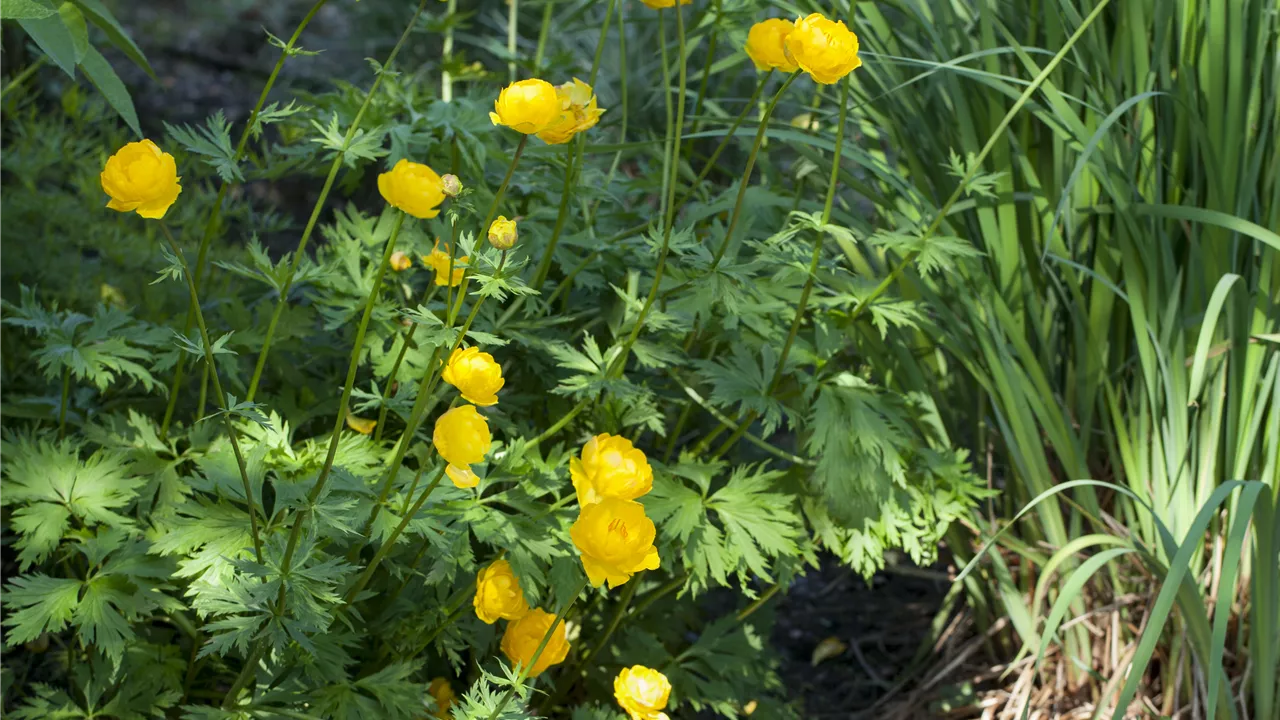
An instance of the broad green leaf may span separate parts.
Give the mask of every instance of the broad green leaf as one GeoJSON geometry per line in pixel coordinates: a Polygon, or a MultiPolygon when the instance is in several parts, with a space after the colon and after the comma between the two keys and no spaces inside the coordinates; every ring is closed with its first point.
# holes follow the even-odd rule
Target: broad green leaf
{"type": "Polygon", "coordinates": [[[87,23],[83,15],[74,3],[68,0],[59,7],[59,15],[72,40],[75,56],[76,64],[80,64],[84,59],[87,52],[90,48],[87,23]]]}
{"type": "Polygon", "coordinates": [[[73,0],[89,21],[103,30],[111,42],[136,64],[144,70],[155,80],[156,76],[146,57],[140,49],[110,11],[102,4],[101,0],[73,0]]]}
{"type": "MultiPolygon", "coordinates": [[[[20,24],[34,42],[54,63],[71,77],[75,78],[75,67],[83,56],[78,54],[77,41],[72,32],[64,22],[60,12],[45,17],[19,20],[20,24]]],[[[85,41],[87,45],[87,30],[85,41]]]]}
{"type": "Polygon", "coordinates": [[[126,87],[102,55],[95,48],[89,47],[81,67],[89,79],[139,139],[143,136],[134,105],[126,87]]]}
{"type": "Polygon", "coordinates": [[[57,13],[57,9],[50,0],[5,0],[0,6],[0,19],[39,19],[49,17],[57,13]]]}

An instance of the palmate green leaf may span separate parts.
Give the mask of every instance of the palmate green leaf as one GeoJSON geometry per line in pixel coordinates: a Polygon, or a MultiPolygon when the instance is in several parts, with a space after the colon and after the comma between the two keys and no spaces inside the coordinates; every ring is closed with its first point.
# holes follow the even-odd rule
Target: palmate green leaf
{"type": "MultiPolygon", "coordinates": [[[[255,139],[260,137],[265,128],[269,125],[281,122],[296,114],[305,112],[312,109],[304,105],[296,105],[294,100],[290,100],[288,104],[282,107],[278,102],[272,102],[261,109],[250,127],[250,136],[255,139]]],[[[293,50],[301,50],[301,48],[294,48],[293,50]]]]}
{"type": "Polygon", "coordinates": [[[742,409],[755,412],[763,419],[764,435],[769,435],[776,431],[785,415],[789,425],[794,425],[793,412],[770,394],[770,383],[776,371],[777,355],[770,345],[762,345],[758,351],[760,361],[756,361],[756,354],[740,343],[735,343],[730,352],[714,360],[696,361],[702,379],[713,387],[709,398],[715,406],[722,407],[740,405],[742,409]]]}
{"type": "Polygon", "coordinates": [[[370,130],[360,129],[356,130],[349,143],[345,142],[345,132],[340,129],[338,113],[334,113],[327,126],[321,125],[319,121],[313,120],[311,124],[321,136],[310,140],[333,153],[340,153],[344,164],[348,167],[354,168],[360,160],[370,161],[386,155],[387,151],[382,147],[385,130],[381,128],[374,128],[370,130]]]}
{"type": "Polygon", "coordinates": [[[880,230],[868,240],[869,244],[894,250],[901,256],[913,252],[918,253],[914,262],[917,269],[922,275],[929,276],[939,271],[951,271],[956,264],[972,258],[983,257],[985,253],[974,247],[967,241],[959,237],[934,235],[926,239],[916,235],[885,230],[880,230]]]}
{"type": "Polygon", "coordinates": [[[197,126],[164,124],[167,133],[179,144],[192,153],[203,156],[204,162],[213,168],[224,182],[243,182],[244,176],[237,163],[230,133],[231,126],[222,111],[219,110],[208,118],[204,126],[197,126]]]}
{"type": "Polygon", "coordinates": [[[300,287],[314,282],[323,275],[323,270],[308,256],[303,257],[295,270],[292,265],[292,253],[285,253],[278,262],[273,262],[269,254],[255,234],[248,244],[250,264],[234,261],[216,261],[215,265],[241,276],[266,285],[278,295],[282,292],[287,280],[292,276],[292,287],[300,287]]]}
{"type": "Polygon", "coordinates": [[[96,578],[85,583],[83,596],[75,610],[74,622],[83,639],[99,648],[118,665],[125,649],[126,641],[134,639],[135,635],[121,610],[134,610],[134,598],[108,578],[96,578]]]}
{"type": "Polygon", "coordinates": [[[117,512],[133,501],[137,488],[146,481],[129,473],[127,457],[117,451],[99,450],[82,462],[79,456],[79,445],[71,440],[55,441],[34,435],[8,435],[0,444],[5,459],[3,491],[0,502],[8,506],[16,506],[14,528],[21,534],[18,541],[20,569],[45,560],[57,545],[73,516],[89,527],[102,524],[119,528],[133,528],[133,521],[117,512]]]}
{"type": "Polygon", "coordinates": [[[3,603],[10,613],[4,624],[7,628],[6,643],[11,647],[34,639],[44,632],[58,632],[64,629],[71,621],[78,604],[82,583],[77,579],[51,577],[40,573],[16,577],[4,588],[3,603]]]}
{"type": "Polygon", "coordinates": [[[178,507],[174,517],[168,522],[166,531],[154,540],[154,551],[162,554],[179,556],[179,568],[174,576],[181,578],[208,579],[211,583],[230,574],[230,560],[248,557],[253,553],[249,519],[245,511],[224,501],[214,502],[203,497],[178,507]]]}
{"type": "Polygon", "coordinates": [[[312,693],[315,710],[320,716],[337,720],[367,720],[371,718],[401,718],[408,720],[423,716],[423,686],[411,677],[418,666],[414,663],[397,663],[388,666],[370,675],[348,682],[339,683],[319,688],[312,693]]]}

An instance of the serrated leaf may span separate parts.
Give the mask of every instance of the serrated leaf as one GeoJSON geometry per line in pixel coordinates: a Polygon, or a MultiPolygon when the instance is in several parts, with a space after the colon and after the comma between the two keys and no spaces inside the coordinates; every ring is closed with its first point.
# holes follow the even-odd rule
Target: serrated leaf
{"type": "Polygon", "coordinates": [[[58,632],[64,629],[71,621],[78,603],[81,584],[77,579],[57,578],[37,573],[15,578],[7,586],[3,595],[3,603],[10,613],[4,624],[9,628],[5,640],[10,646],[22,644],[34,639],[44,632],[58,632]]]}

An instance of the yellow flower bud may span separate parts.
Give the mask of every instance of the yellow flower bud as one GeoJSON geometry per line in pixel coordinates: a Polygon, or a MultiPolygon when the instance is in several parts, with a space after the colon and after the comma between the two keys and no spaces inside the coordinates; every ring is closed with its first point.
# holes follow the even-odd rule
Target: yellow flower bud
{"type": "MultiPolygon", "coordinates": [[[[554,615],[539,608],[531,610],[520,618],[509,623],[501,641],[501,649],[510,662],[529,666],[538,647],[556,619],[554,615]]],[[[551,635],[542,653],[531,666],[529,677],[536,677],[549,667],[563,662],[567,656],[571,646],[567,639],[565,623],[561,621],[551,635]]]]}
{"type": "Polygon", "coordinates": [[[151,140],[127,143],[108,159],[100,176],[101,187],[111,197],[106,207],[122,212],[136,211],[140,216],[150,219],[161,219],[176,200],[182,189],[173,156],[163,151],[151,140]]]}
{"type": "Polygon", "coordinates": [[[491,436],[486,419],[471,405],[463,405],[449,410],[436,421],[433,433],[433,443],[436,450],[447,463],[446,473],[455,486],[462,488],[476,487],[480,479],[470,470],[469,465],[483,461],[491,443],[491,436]]]}
{"type": "Polygon", "coordinates": [[[433,717],[447,720],[450,716],[450,710],[456,701],[456,695],[448,680],[443,677],[436,677],[430,683],[426,692],[435,700],[436,708],[433,717]]]}
{"type": "MultiPolygon", "coordinates": [[[[652,9],[660,9],[675,7],[675,0],[642,0],[643,4],[652,9]]],[[[681,0],[680,5],[689,5],[693,0],[681,0]]]]}
{"type": "Polygon", "coordinates": [[[517,579],[514,574],[510,565],[506,560],[499,559],[480,571],[477,577],[475,594],[473,602],[477,616],[487,624],[492,624],[500,618],[510,620],[517,620],[530,611],[517,579]]]}
{"type": "Polygon", "coordinates": [[[435,218],[439,213],[439,207],[445,198],[441,177],[427,165],[401,159],[390,171],[379,175],[377,181],[379,192],[387,203],[417,218],[424,219],[435,218]]]}
{"type": "Polygon", "coordinates": [[[585,571],[591,584],[596,587],[607,581],[610,589],[627,582],[636,571],[659,568],[661,562],[653,543],[657,533],[654,524],[647,516],[641,503],[613,498],[605,498],[600,501],[582,508],[578,519],[570,529],[571,539],[580,552],[585,571]]]}
{"type": "Polygon", "coordinates": [[[639,665],[623,669],[616,677],[614,683],[615,698],[632,720],[666,720],[667,716],[663,711],[667,704],[671,690],[671,684],[664,674],[656,670],[639,665]]]}
{"type": "Polygon", "coordinates": [[[527,135],[538,133],[558,117],[560,110],[560,103],[554,86],[544,80],[536,79],[528,79],[513,83],[502,90],[499,97],[495,102],[495,111],[490,113],[491,122],[495,125],[504,125],[527,135]]]}
{"type": "Polygon", "coordinates": [[[508,250],[514,246],[518,238],[517,224],[514,220],[510,220],[503,216],[499,216],[490,226],[488,230],[488,240],[493,247],[503,250],[508,250]]]}
{"type": "Polygon", "coordinates": [[[462,192],[462,185],[460,180],[455,174],[446,174],[441,177],[442,183],[442,188],[445,195],[449,197],[456,197],[462,192]]]}
{"type": "Polygon", "coordinates": [[[390,268],[396,272],[401,272],[412,267],[412,259],[406,253],[399,251],[395,251],[390,258],[390,268]]]}
{"type": "Polygon", "coordinates": [[[559,115],[545,129],[536,135],[548,144],[563,144],[575,135],[596,125],[600,117],[606,111],[597,107],[597,99],[590,85],[574,77],[572,82],[559,85],[556,90],[560,105],[559,115]]]}
{"type": "Polygon", "coordinates": [[[644,452],[638,449],[627,438],[606,434],[600,434],[590,439],[583,447],[580,460],[574,457],[570,462],[570,472],[580,507],[586,507],[607,497],[625,500],[633,500],[649,492],[653,484],[653,474],[644,452]]]}
{"type": "Polygon", "coordinates": [[[425,266],[433,270],[435,274],[434,282],[438,286],[455,286],[460,285],[466,270],[461,266],[470,259],[466,256],[451,260],[448,245],[442,252],[438,239],[431,253],[420,257],[425,266]],[[453,265],[454,270],[450,273],[451,264],[453,265]]]}
{"type": "Polygon", "coordinates": [[[450,356],[441,376],[443,380],[458,389],[464,399],[478,406],[489,406],[498,403],[497,393],[504,385],[501,368],[490,354],[481,352],[475,346],[464,349],[455,349],[450,356]]]}
{"type": "Polygon", "coordinates": [[[346,425],[355,432],[366,435],[370,435],[377,425],[376,420],[357,417],[348,413],[345,417],[346,425]]]}
{"type": "Polygon", "coordinates": [[[858,55],[859,43],[856,35],[846,27],[842,21],[832,21],[817,12],[797,20],[791,33],[786,36],[784,44],[797,65],[808,73],[817,82],[823,84],[833,84],[861,65],[858,55]]]}
{"type": "Polygon", "coordinates": [[[794,28],[794,23],[786,19],[772,18],[754,24],[749,31],[745,47],[745,51],[759,71],[774,69],[787,73],[795,72],[799,68],[786,51],[785,40],[794,28]]]}

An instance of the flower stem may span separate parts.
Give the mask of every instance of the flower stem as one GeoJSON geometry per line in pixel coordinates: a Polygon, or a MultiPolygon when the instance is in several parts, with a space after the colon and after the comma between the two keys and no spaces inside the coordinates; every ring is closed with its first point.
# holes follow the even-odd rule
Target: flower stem
{"type": "MultiPolygon", "coordinates": [[[[682,129],[684,118],[687,84],[687,61],[685,53],[685,29],[683,19],[683,8],[678,4],[674,7],[677,29],[677,47],[679,59],[679,79],[675,125],[669,131],[673,136],[670,146],[670,167],[664,181],[665,203],[666,207],[662,248],[660,252],[651,289],[630,333],[608,374],[615,378],[620,376],[624,370],[631,350],[644,326],[644,322],[658,295],[670,249],[670,238],[676,214],[675,195],[679,163],[682,129]]],[[[665,42],[662,42],[663,52],[665,59],[665,42]]]]}
{"type": "MultiPolygon", "coordinates": [[[[453,58],[454,36],[454,23],[450,20],[446,26],[442,48],[442,63],[445,67],[441,73],[441,98],[443,102],[451,102],[453,97],[453,81],[452,74],[447,69],[453,58]]],[[[457,0],[448,0],[446,8],[446,19],[449,20],[456,14],[457,0]]]]}
{"type": "Polygon", "coordinates": [[[441,466],[430,483],[419,497],[404,515],[401,521],[385,540],[356,582],[344,597],[344,606],[351,605],[370,580],[379,565],[391,551],[399,537],[444,477],[447,464],[442,462],[441,466]]]}
{"type": "Polygon", "coordinates": [[[247,473],[247,468],[229,412],[228,397],[223,391],[216,368],[212,345],[200,305],[196,283],[184,255],[166,224],[162,220],[159,224],[172,252],[182,266],[182,273],[188,287],[190,306],[195,309],[195,319],[199,330],[206,363],[210,369],[210,374],[226,431],[230,441],[242,481],[246,504],[250,520],[251,534],[257,562],[263,563],[262,544],[258,526],[256,506],[252,486],[247,473]]]}
{"type": "Polygon", "coordinates": [[[548,37],[555,4],[554,0],[548,0],[545,4],[534,58],[533,67],[535,74],[540,73],[548,37]]]}
{"type": "MultiPolygon", "coordinates": [[[[414,323],[408,329],[403,336],[400,350],[383,387],[382,394],[383,401],[375,427],[374,442],[380,442],[388,412],[387,398],[391,392],[391,388],[396,381],[396,377],[409,348],[418,325],[414,323]]],[[[430,302],[439,286],[432,283],[424,295],[421,305],[425,308],[430,302]]]]}
{"type": "Polygon", "coordinates": [[[29,64],[0,91],[0,101],[17,87],[21,85],[28,79],[46,63],[48,59],[46,55],[40,55],[34,61],[29,64]]]}
{"type": "Polygon", "coordinates": [[[629,580],[618,603],[610,622],[595,644],[575,663],[571,671],[562,674],[553,691],[541,705],[538,714],[544,715],[555,707],[556,703],[570,690],[584,668],[588,668],[588,663],[606,646],[610,638],[619,626],[635,594],[644,571],[642,571],[629,580]]]}
{"type": "Polygon", "coordinates": [[[509,83],[514,83],[516,80],[516,60],[515,62],[517,40],[518,24],[518,0],[507,0],[508,8],[507,31],[507,47],[508,59],[509,83]]]}
{"type": "Polygon", "coordinates": [[[531,288],[540,289],[550,269],[554,251],[566,221],[572,193],[575,165],[581,153],[574,150],[581,150],[581,142],[571,142],[566,144],[565,162],[566,166],[564,181],[558,213],[552,234],[545,248],[530,285],[531,288]]]}
{"type": "MultiPolygon", "coordinates": [[[[766,393],[769,397],[776,391],[784,374],[787,360],[802,323],[809,298],[816,279],[818,267],[826,235],[825,230],[820,232],[815,240],[807,275],[788,334],[766,393]]],[[[843,79],[841,83],[839,117],[832,166],[821,221],[824,227],[830,220],[838,178],[847,116],[849,79],[843,79]]],[[[728,452],[745,433],[759,413],[751,410],[738,424],[731,436],[716,450],[712,457],[718,459],[728,452]]]]}
{"type": "Polygon", "coordinates": [[[61,440],[65,437],[65,430],[69,399],[70,389],[70,367],[65,367],[62,376],[62,381],[61,396],[58,423],[58,439],[61,440]]]}
{"type": "MultiPolygon", "coordinates": [[[[691,130],[691,135],[696,134],[699,129],[700,123],[698,116],[701,111],[707,88],[712,66],[714,61],[719,34],[712,26],[709,37],[703,69],[698,92],[692,110],[694,118],[691,130]]],[[[721,0],[713,0],[712,6],[707,12],[714,15],[718,20],[720,13],[721,0]]],[[[686,152],[691,155],[693,141],[691,137],[686,152]]]]}
{"type": "Polygon", "coordinates": [[[488,720],[496,720],[502,713],[514,694],[517,686],[523,683],[528,677],[556,630],[563,621],[580,594],[588,585],[589,580],[585,577],[579,586],[570,597],[558,614],[546,633],[527,664],[522,664],[521,671],[517,680],[504,694],[488,720]]]}
{"type": "MultiPolygon", "coordinates": [[[[328,0],[317,0],[286,43],[277,60],[238,140],[232,163],[238,162],[243,155],[249,138],[268,96],[286,61],[293,53],[293,49],[304,30],[328,0]]],[[[210,245],[230,182],[224,180],[220,185],[204,229],[198,251],[194,279],[198,290],[210,245]]],[[[160,428],[159,437],[165,440],[176,406],[178,392],[184,375],[185,355],[179,355],[176,362],[166,410],[160,428]]],[[[193,310],[189,307],[182,334],[188,333],[194,320],[193,310]]]]}
{"type": "Polygon", "coordinates": [[[346,151],[350,148],[362,120],[388,71],[392,67],[397,56],[415,27],[418,19],[425,7],[427,0],[420,0],[417,9],[377,75],[344,138],[341,150],[335,154],[326,178],[298,244],[291,258],[291,263],[266,331],[250,382],[246,399],[251,402],[256,395],[275,331],[287,303],[292,284],[302,259],[306,254],[306,246],[314,230],[342,164],[346,151]]]}

